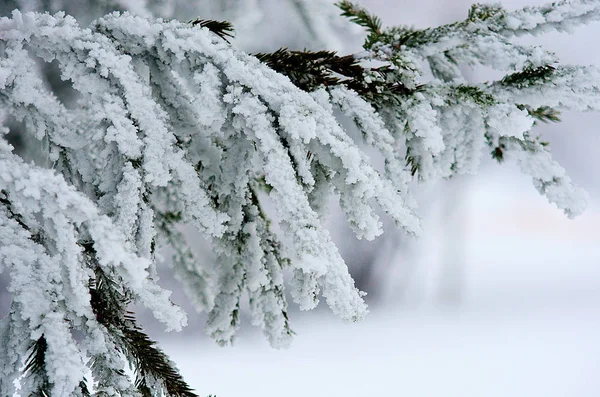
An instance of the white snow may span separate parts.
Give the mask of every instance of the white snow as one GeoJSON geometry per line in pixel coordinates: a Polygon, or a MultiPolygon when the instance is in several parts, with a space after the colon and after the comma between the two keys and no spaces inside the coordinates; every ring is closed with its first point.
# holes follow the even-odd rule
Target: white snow
{"type": "MultiPolygon", "coordinates": [[[[272,350],[257,331],[242,333],[234,347],[220,348],[207,339],[198,338],[194,330],[185,330],[189,338],[163,340],[162,346],[177,364],[185,377],[202,395],[262,397],[327,397],[331,396],[360,397],[371,395],[408,396],[488,397],[527,396],[561,397],[575,395],[579,397],[596,396],[600,386],[600,276],[598,241],[600,234],[600,207],[593,207],[576,220],[569,220],[530,188],[526,175],[515,178],[517,170],[509,168],[468,181],[464,216],[465,245],[460,248],[465,262],[462,271],[465,277],[462,302],[439,304],[435,297],[439,271],[436,267],[442,258],[442,225],[429,230],[418,243],[428,252],[419,251],[417,267],[408,296],[390,296],[387,305],[375,308],[361,323],[344,324],[326,312],[292,313],[292,327],[297,333],[290,349],[272,350]]],[[[436,226],[434,218],[428,220],[426,227],[436,226]]]]}

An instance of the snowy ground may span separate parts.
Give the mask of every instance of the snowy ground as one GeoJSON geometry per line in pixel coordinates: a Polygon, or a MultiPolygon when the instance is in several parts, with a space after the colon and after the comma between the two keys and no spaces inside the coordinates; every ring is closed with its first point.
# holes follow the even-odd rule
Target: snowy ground
{"type": "Polygon", "coordinates": [[[349,397],[386,395],[399,396],[546,396],[597,396],[600,389],[600,325],[598,304],[569,307],[540,306],[536,307],[514,307],[491,311],[487,308],[469,309],[454,313],[433,310],[389,311],[375,312],[361,324],[341,325],[318,316],[296,327],[299,334],[292,348],[282,351],[270,350],[258,336],[244,339],[233,349],[224,349],[204,344],[185,343],[165,346],[189,382],[202,393],[214,393],[218,396],[302,397],[339,396],[349,397]]]}
{"type": "Polygon", "coordinates": [[[326,311],[293,314],[292,319],[298,334],[291,348],[286,350],[272,350],[258,333],[246,330],[233,348],[219,348],[196,331],[179,340],[165,339],[163,346],[179,366],[187,380],[203,395],[259,397],[310,397],[386,395],[401,396],[545,396],[597,396],[600,391],[600,211],[594,206],[581,218],[570,221],[536,194],[527,179],[509,167],[467,183],[464,206],[467,210],[463,232],[461,297],[458,304],[440,305],[435,297],[440,256],[444,254],[442,230],[434,219],[429,222],[430,232],[423,240],[410,293],[399,303],[389,296],[387,306],[375,308],[361,324],[343,324],[326,311]]]}

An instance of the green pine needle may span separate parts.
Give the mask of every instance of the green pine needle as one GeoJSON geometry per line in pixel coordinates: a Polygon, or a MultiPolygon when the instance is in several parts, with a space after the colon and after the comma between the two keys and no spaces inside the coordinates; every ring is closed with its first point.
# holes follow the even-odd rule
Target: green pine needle
{"type": "MultiPolygon", "coordinates": [[[[122,291],[119,286],[100,266],[96,266],[94,270],[97,278],[90,284],[91,305],[99,323],[103,325],[115,340],[117,344],[129,360],[137,375],[135,386],[143,396],[152,396],[153,392],[148,385],[155,384],[154,380],[158,380],[163,385],[165,397],[198,397],[190,386],[185,382],[177,369],[162,350],[142,330],[137,324],[132,312],[127,311],[127,306],[130,301],[126,292],[122,291]]],[[[84,245],[87,255],[94,254],[93,248],[89,245],[84,245]]]]}
{"type": "Polygon", "coordinates": [[[551,64],[537,67],[527,68],[521,71],[510,74],[504,77],[500,82],[504,85],[513,86],[519,88],[523,88],[538,83],[544,83],[549,81],[556,69],[551,64]]]}
{"type": "Polygon", "coordinates": [[[31,352],[27,358],[24,370],[24,375],[38,377],[41,381],[39,387],[29,397],[49,397],[50,383],[46,371],[45,357],[48,345],[44,335],[43,335],[32,345],[31,352]]]}
{"type": "Polygon", "coordinates": [[[381,34],[381,20],[376,16],[370,14],[363,8],[347,0],[344,0],[334,4],[342,10],[342,16],[349,18],[353,22],[364,27],[372,34],[381,34]]]}
{"type": "Polygon", "coordinates": [[[198,26],[203,27],[209,29],[210,31],[229,43],[229,39],[234,37],[234,30],[233,26],[230,22],[226,21],[220,21],[201,19],[196,19],[189,22],[194,26],[198,26]]]}
{"type": "Polygon", "coordinates": [[[79,383],[79,387],[80,391],[82,397],[91,397],[91,394],[87,386],[87,382],[85,378],[79,383]]]}
{"type": "Polygon", "coordinates": [[[542,106],[538,108],[533,108],[527,105],[516,105],[519,109],[527,111],[529,115],[539,121],[546,123],[555,122],[561,122],[560,115],[561,115],[560,111],[554,108],[547,106],[542,106]]]}
{"type": "Polygon", "coordinates": [[[365,49],[369,49],[378,42],[383,35],[381,20],[376,16],[369,13],[363,8],[347,0],[344,0],[334,4],[342,10],[342,16],[349,18],[351,22],[357,24],[366,28],[368,33],[363,46],[365,49]]]}
{"type": "Polygon", "coordinates": [[[34,344],[32,347],[32,350],[26,361],[26,365],[24,371],[26,374],[29,373],[39,374],[43,372],[45,368],[45,355],[47,348],[47,342],[43,334],[34,344]]]}
{"type": "Polygon", "coordinates": [[[402,83],[388,78],[388,74],[393,72],[392,68],[385,66],[374,68],[367,68],[361,65],[354,55],[340,56],[334,51],[294,51],[286,48],[282,48],[272,53],[261,53],[254,55],[260,60],[279,73],[285,75],[299,88],[310,93],[321,86],[330,87],[341,85],[353,90],[377,109],[381,103],[400,102],[401,97],[408,95],[421,88],[420,86],[410,89],[402,83]]]}
{"type": "Polygon", "coordinates": [[[333,86],[341,84],[344,81],[351,79],[361,79],[364,71],[353,56],[338,56],[335,51],[294,51],[286,48],[282,48],[272,53],[260,53],[255,55],[259,60],[265,63],[272,69],[289,77],[292,82],[298,87],[306,91],[313,91],[322,85],[327,86],[333,86]]]}

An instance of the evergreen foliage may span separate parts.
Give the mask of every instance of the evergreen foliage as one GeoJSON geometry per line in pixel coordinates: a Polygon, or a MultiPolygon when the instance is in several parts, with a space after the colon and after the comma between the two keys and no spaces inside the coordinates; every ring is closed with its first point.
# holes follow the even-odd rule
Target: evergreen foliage
{"type": "MultiPolygon", "coordinates": [[[[348,223],[358,238],[373,239],[382,233],[380,209],[408,234],[419,235],[421,225],[410,189],[412,182],[476,172],[482,155],[489,152],[497,161],[516,160],[531,177],[536,188],[570,217],[583,212],[587,196],[551,157],[548,146],[532,129],[536,122],[557,122],[561,109],[600,110],[599,73],[594,67],[560,65],[555,55],[537,47],[515,43],[514,36],[566,30],[600,18],[600,3],[590,0],[573,0],[509,12],[498,6],[474,5],[464,21],[422,30],[402,26],[384,28],[380,20],[349,0],[338,3],[341,14],[368,31],[362,53],[342,56],[333,51],[286,50],[252,56],[232,47],[233,27],[228,23],[197,18],[189,23],[151,18],[156,2],[149,1],[132,13],[110,13],[84,28],[66,13],[15,12],[0,19],[0,272],[10,274],[11,313],[0,321],[0,395],[14,395],[17,380],[21,395],[58,396],[196,396],[167,356],[141,329],[129,307],[132,302],[146,307],[171,331],[186,326],[186,314],[169,300],[170,293],[158,285],[155,254],[164,246],[174,250],[172,270],[197,308],[209,314],[205,332],[221,345],[232,344],[240,324],[241,298],[248,295],[252,320],[274,347],[288,346],[293,336],[284,288],[303,311],[316,307],[321,295],[335,314],[348,321],[362,320],[368,310],[323,222],[330,197],[335,193],[348,223]],[[183,224],[195,227],[213,246],[218,263],[211,267],[199,259],[181,231],[183,224]],[[347,135],[336,117],[353,119],[365,143],[377,150],[386,162],[378,171],[362,148],[347,135]],[[474,84],[465,80],[461,68],[480,64],[504,72],[500,80],[474,84]],[[58,94],[46,80],[43,64],[57,64],[62,79],[73,88],[70,98],[58,94]],[[42,143],[24,153],[8,144],[9,133],[36,139],[42,143]],[[279,227],[274,229],[266,203],[274,210],[279,227]],[[290,283],[284,283],[284,271],[292,273],[290,283]]],[[[305,11],[307,2],[295,1],[305,11]]]]}
{"type": "Polygon", "coordinates": [[[234,30],[233,26],[230,22],[224,21],[219,21],[200,19],[196,19],[190,22],[193,26],[197,25],[201,27],[206,28],[224,40],[228,42],[228,39],[234,37],[234,30]]]}

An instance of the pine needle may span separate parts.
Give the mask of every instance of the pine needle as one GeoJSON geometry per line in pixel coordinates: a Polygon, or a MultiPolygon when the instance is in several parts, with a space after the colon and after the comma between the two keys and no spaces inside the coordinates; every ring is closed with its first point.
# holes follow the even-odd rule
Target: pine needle
{"type": "Polygon", "coordinates": [[[202,19],[196,19],[189,22],[194,26],[198,25],[201,27],[206,28],[218,36],[222,39],[229,43],[229,39],[234,37],[234,30],[233,26],[230,22],[226,21],[221,21],[202,19]]]}

